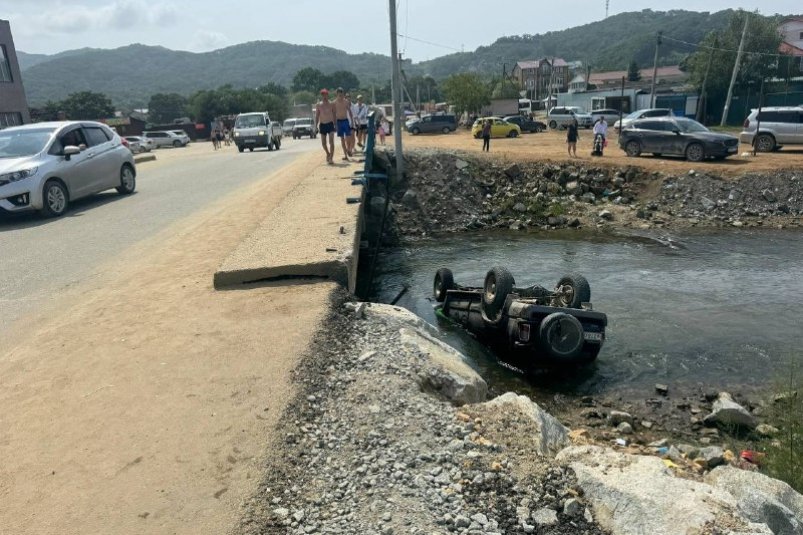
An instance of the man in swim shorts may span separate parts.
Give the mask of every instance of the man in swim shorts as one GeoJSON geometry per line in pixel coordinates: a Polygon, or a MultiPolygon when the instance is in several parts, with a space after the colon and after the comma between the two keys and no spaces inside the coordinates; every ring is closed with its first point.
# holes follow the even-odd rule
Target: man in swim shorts
{"type": "Polygon", "coordinates": [[[349,161],[350,149],[348,144],[351,134],[351,126],[353,119],[350,102],[345,99],[343,88],[338,88],[336,92],[337,96],[333,103],[335,111],[335,117],[337,129],[337,136],[341,139],[341,143],[344,154],[343,161],[349,161]]]}
{"type": "Polygon", "coordinates": [[[322,146],[327,156],[326,160],[328,164],[333,164],[334,152],[335,113],[334,103],[329,100],[329,94],[328,90],[324,88],[320,92],[322,99],[316,106],[316,116],[315,120],[320,134],[322,146]],[[328,140],[328,148],[327,145],[327,138],[328,140]]]}

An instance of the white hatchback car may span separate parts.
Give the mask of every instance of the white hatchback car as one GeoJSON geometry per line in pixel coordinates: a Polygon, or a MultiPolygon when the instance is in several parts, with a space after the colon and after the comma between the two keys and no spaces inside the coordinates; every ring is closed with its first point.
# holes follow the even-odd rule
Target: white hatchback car
{"type": "Polygon", "coordinates": [[[143,132],[143,136],[153,141],[155,147],[173,147],[177,148],[186,146],[190,140],[186,133],[182,132],[183,136],[171,131],[148,131],[143,132]]]}
{"type": "Polygon", "coordinates": [[[65,213],[71,201],[108,189],[116,188],[119,193],[126,195],[134,192],[136,185],[136,169],[132,152],[123,145],[120,137],[105,124],[83,121],[37,123],[0,130],[0,211],[13,212],[39,210],[46,216],[56,217],[65,213]]]}

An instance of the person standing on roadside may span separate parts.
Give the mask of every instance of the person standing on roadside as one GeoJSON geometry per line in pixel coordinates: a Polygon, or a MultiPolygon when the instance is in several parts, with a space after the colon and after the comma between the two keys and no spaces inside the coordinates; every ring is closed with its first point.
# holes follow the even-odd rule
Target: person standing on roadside
{"type": "Polygon", "coordinates": [[[382,115],[377,127],[381,144],[384,146],[386,142],[386,136],[389,130],[389,124],[386,117],[382,115]]]}
{"type": "Polygon", "coordinates": [[[344,154],[343,161],[349,161],[350,154],[349,141],[352,133],[350,124],[353,122],[353,117],[350,102],[346,100],[343,88],[338,88],[336,91],[337,96],[333,103],[335,112],[335,118],[337,129],[337,135],[341,140],[341,144],[344,154]]]}
{"type": "Polygon", "coordinates": [[[368,125],[368,106],[364,104],[362,95],[357,95],[357,103],[353,105],[352,112],[354,116],[357,133],[357,144],[360,148],[364,148],[368,125]]]}
{"type": "Polygon", "coordinates": [[[579,140],[578,123],[576,119],[572,119],[571,123],[567,127],[567,141],[568,153],[569,157],[577,157],[576,150],[577,141],[579,140]]]}
{"type": "Polygon", "coordinates": [[[328,90],[324,88],[320,92],[322,100],[316,106],[316,113],[315,120],[318,130],[321,135],[321,142],[326,155],[327,164],[333,164],[334,154],[335,113],[334,103],[329,100],[329,94],[328,90]]]}
{"type": "Polygon", "coordinates": [[[490,119],[485,119],[481,133],[483,141],[483,146],[482,150],[488,152],[490,147],[490,142],[492,123],[490,119]]]}

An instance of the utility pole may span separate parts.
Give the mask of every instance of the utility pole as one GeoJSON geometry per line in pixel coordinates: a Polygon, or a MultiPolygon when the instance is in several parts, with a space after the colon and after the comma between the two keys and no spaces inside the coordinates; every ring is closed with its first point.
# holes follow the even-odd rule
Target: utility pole
{"type": "Polygon", "coordinates": [[[416,84],[416,110],[419,111],[421,110],[420,91],[420,85],[416,84]]]}
{"type": "Polygon", "coordinates": [[[391,78],[392,98],[394,118],[394,123],[393,127],[396,162],[396,179],[401,181],[404,171],[404,164],[402,146],[402,130],[404,123],[401,105],[401,80],[397,39],[396,3],[395,0],[389,0],[390,26],[392,69],[391,78]]]}
{"type": "Polygon", "coordinates": [[[726,124],[732,99],[733,91],[740,65],[741,60],[743,53],[743,49],[749,22],[749,13],[745,11],[745,22],[743,30],[731,79],[720,125],[724,127],[726,124]]]}
{"type": "Polygon", "coordinates": [[[654,59],[654,68],[651,86],[651,102],[650,107],[653,108],[655,107],[656,94],[655,93],[656,89],[657,71],[658,66],[657,65],[660,45],[662,44],[662,31],[659,31],[657,36],[654,59]]]}
{"type": "Polygon", "coordinates": [[[697,103],[696,121],[701,122],[703,108],[700,102],[707,98],[706,91],[707,82],[713,62],[716,49],[718,46],[718,35],[715,35],[714,39],[714,43],[710,53],[708,62],[701,89],[700,96],[697,103]]]}

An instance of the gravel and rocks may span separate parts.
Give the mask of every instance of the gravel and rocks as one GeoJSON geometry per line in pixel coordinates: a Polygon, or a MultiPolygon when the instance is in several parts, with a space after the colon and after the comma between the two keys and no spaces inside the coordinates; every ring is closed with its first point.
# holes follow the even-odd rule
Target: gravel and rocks
{"type": "Polygon", "coordinates": [[[327,322],[327,328],[297,371],[298,394],[288,408],[281,430],[282,441],[274,445],[264,467],[266,475],[258,493],[248,503],[238,534],[448,534],[603,534],[577,487],[572,470],[553,464],[554,454],[569,443],[565,427],[527,398],[511,394],[489,401],[451,397],[452,393],[426,386],[432,368],[458,368],[468,381],[472,373],[444,361],[463,358],[459,353],[446,351],[433,341],[435,329],[405,310],[385,305],[370,305],[357,311],[357,305],[337,306],[327,322]],[[553,521],[541,522],[548,515],[553,521]]]}
{"type": "MultiPolygon", "coordinates": [[[[459,152],[417,149],[405,152],[406,178],[395,184],[390,206],[391,230],[396,241],[415,239],[437,233],[491,228],[517,230],[590,227],[595,228],[665,228],[697,226],[736,227],[777,226],[799,226],[803,220],[803,174],[798,169],[781,171],[770,174],[750,173],[737,178],[722,178],[697,170],[689,174],[676,175],[646,171],[636,166],[617,168],[568,162],[524,162],[516,163],[459,152]]],[[[393,159],[392,151],[379,151],[376,156],[381,165],[389,166],[393,159]]]]}

